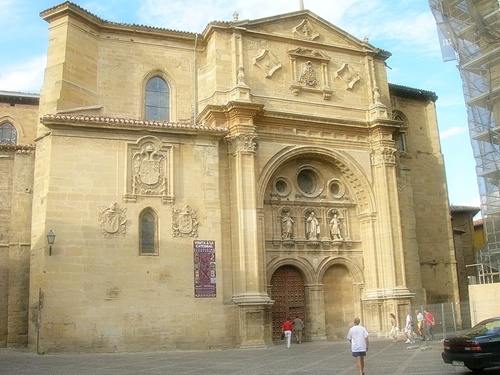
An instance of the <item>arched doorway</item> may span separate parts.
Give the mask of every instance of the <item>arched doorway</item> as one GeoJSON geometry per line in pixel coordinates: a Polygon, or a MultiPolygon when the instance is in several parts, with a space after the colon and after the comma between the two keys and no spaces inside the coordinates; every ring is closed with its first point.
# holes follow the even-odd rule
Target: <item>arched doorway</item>
{"type": "Polygon", "coordinates": [[[324,289],[325,313],[326,333],[327,339],[332,339],[345,338],[347,332],[353,321],[355,312],[354,300],[353,279],[348,269],[342,265],[334,265],[325,272],[323,279],[324,289]]]}
{"type": "Polygon", "coordinates": [[[271,279],[271,297],[275,302],[273,306],[272,314],[273,340],[279,340],[281,333],[281,326],[287,317],[295,318],[299,316],[306,324],[306,318],[305,313],[306,309],[305,302],[305,292],[303,276],[299,270],[292,266],[283,266],[275,271],[271,279]]]}

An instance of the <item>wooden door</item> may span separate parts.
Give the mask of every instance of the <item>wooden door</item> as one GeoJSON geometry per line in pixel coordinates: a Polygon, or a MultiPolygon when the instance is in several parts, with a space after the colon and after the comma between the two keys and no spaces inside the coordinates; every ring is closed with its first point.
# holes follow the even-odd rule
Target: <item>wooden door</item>
{"type": "MultiPolygon", "coordinates": [[[[273,306],[272,318],[273,322],[273,340],[280,340],[281,328],[284,321],[289,317],[293,320],[294,318],[299,317],[306,323],[305,306],[305,293],[303,277],[299,270],[291,266],[284,266],[275,271],[271,279],[271,297],[275,302],[273,306]]],[[[305,330],[304,332],[304,340],[305,338],[305,330]]]]}

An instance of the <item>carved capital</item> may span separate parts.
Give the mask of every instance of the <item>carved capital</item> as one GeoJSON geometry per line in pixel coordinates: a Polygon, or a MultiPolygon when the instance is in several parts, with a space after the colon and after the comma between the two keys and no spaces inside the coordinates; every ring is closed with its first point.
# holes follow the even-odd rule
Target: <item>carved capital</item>
{"type": "Polygon", "coordinates": [[[389,147],[382,147],[378,149],[373,151],[371,155],[371,161],[372,165],[386,164],[390,164],[394,165],[396,162],[396,157],[395,155],[397,150],[395,148],[389,147]]]}
{"type": "Polygon", "coordinates": [[[227,142],[229,151],[231,153],[236,153],[240,152],[245,153],[255,153],[258,146],[257,140],[257,136],[252,134],[239,134],[241,135],[228,136],[225,138],[227,142]]]}

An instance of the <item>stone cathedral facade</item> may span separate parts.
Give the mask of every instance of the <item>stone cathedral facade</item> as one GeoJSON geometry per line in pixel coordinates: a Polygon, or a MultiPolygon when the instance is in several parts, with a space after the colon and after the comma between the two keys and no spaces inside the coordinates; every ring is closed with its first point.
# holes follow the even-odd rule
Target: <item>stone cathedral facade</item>
{"type": "Polygon", "coordinates": [[[25,306],[15,330],[2,329],[7,345],[24,344],[37,351],[76,351],[99,352],[268,346],[278,339],[282,322],[288,316],[300,316],[306,323],[305,340],[343,339],[354,317],[358,316],[373,335],[386,335],[390,311],[396,313],[402,324],[409,305],[459,300],[443,158],[439,142],[434,93],[387,83],[385,62],[391,54],[356,38],[307,10],[257,20],[212,22],[200,34],[143,26],[109,22],[68,1],[41,13],[49,28],[47,67],[40,97],[34,164],[29,243],[26,288],[12,286],[8,293],[24,296],[25,306]],[[49,248],[46,234],[51,229],[57,237],[49,248]]]}

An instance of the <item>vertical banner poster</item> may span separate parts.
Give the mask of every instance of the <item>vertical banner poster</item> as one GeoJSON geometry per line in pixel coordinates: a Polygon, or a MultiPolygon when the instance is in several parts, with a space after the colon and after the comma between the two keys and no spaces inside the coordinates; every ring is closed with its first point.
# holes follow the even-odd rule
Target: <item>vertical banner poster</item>
{"type": "Polygon", "coordinates": [[[216,272],[215,249],[215,241],[210,241],[196,240],[193,242],[194,250],[194,288],[196,298],[205,298],[216,297],[216,272]]]}

